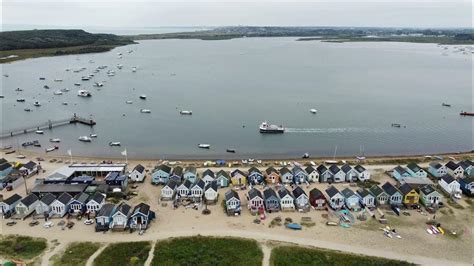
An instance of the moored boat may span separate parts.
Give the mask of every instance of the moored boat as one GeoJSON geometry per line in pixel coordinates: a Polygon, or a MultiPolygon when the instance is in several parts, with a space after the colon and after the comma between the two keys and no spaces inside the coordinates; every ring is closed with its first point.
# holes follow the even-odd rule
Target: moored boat
{"type": "Polygon", "coordinates": [[[28,141],[21,144],[23,147],[32,146],[36,144],[39,144],[39,140],[35,140],[31,141],[28,141]]]}
{"type": "Polygon", "coordinates": [[[317,112],[317,110],[315,109],[310,109],[310,111],[312,114],[316,114],[317,112]]]}
{"type": "Polygon", "coordinates": [[[50,139],[49,140],[49,141],[55,143],[59,143],[61,140],[58,138],[52,138],[50,139]]]}
{"type": "Polygon", "coordinates": [[[143,113],[151,113],[151,110],[147,109],[140,109],[140,112],[143,113]]]}
{"type": "Polygon", "coordinates": [[[61,95],[64,93],[60,90],[56,91],[52,94],[57,95],[61,95]]]}
{"type": "Polygon", "coordinates": [[[109,146],[121,146],[121,143],[119,142],[109,142],[109,146]]]}
{"type": "Polygon", "coordinates": [[[192,111],[184,110],[183,110],[179,112],[181,113],[179,114],[184,115],[192,115],[192,111]]]}
{"type": "Polygon", "coordinates": [[[15,101],[19,102],[23,102],[27,101],[23,98],[20,98],[15,101]]]}
{"type": "Polygon", "coordinates": [[[140,95],[139,98],[143,100],[146,100],[147,96],[143,94],[144,95],[140,95]]]}
{"type": "Polygon", "coordinates": [[[40,130],[36,130],[35,133],[38,134],[44,134],[44,131],[40,130]]]}
{"type": "Polygon", "coordinates": [[[202,149],[210,149],[210,144],[198,144],[198,147],[202,149]]]}
{"type": "Polygon", "coordinates": [[[90,137],[93,138],[97,138],[97,134],[90,134],[90,137]]]}
{"type": "Polygon", "coordinates": [[[285,226],[289,229],[296,230],[302,230],[302,226],[300,224],[294,223],[290,223],[285,226]]]}
{"type": "Polygon", "coordinates": [[[235,153],[236,152],[235,149],[227,149],[226,152],[231,153],[235,153]]]}
{"type": "Polygon", "coordinates": [[[35,101],[33,105],[37,107],[40,107],[41,105],[42,104],[38,101],[35,101]]]}
{"type": "Polygon", "coordinates": [[[54,147],[47,148],[46,151],[47,152],[51,152],[60,148],[58,146],[54,146],[54,147]]]}
{"type": "Polygon", "coordinates": [[[461,114],[459,115],[464,116],[474,116],[474,112],[467,112],[463,111],[459,113],[461,114]]]}
{"type": "Polygon", "coordinates": [[[451,104],[443,103],[442,102],[442,106],[447,107],[451,107],[451,104]]]}
{"type": "Polygon", "coordinates": [[[85,97],[90,97],[92,96],[90,92],[86,90],[79,90],[78,92],[78,96],[85,97]]]}
{"type": "Polygon", "coordinates": [[[281,125],[279,126],[271,124],[270,124],[266,121],[265,121],[259,126],[260,133],[283,133],[285,132],[285,128],[282,126],[281,125]]]}
{"type": "Polygon", "coordinates": [[[91,142],[91,138],[87,136],[81,136],[77,139],[79,139],[79,141],[86,142],[91,142]]]}

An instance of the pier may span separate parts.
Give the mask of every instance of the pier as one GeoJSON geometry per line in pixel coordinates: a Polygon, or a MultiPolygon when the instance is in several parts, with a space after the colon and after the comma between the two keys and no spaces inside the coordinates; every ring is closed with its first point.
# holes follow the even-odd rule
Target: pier
{"type": "Polygon", "coordinates": [[[71,124],[81,124],[93,127],[97,123],[91,118],[86,118],[80,117],[75,114],[71,118],[56,120],[49,120],[45,122],[30,126],[6,130],[0,134],[0,138],[5,138],[12,137],[18,135],[32,133],[37,130],[52,129],[61,126],[71,124]]]}

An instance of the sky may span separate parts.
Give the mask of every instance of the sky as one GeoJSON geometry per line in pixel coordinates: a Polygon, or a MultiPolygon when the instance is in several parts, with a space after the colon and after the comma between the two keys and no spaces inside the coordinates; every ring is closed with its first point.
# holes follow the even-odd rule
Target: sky
{"type": "Polygon", "coordinates": [[[123,0],[84,0],[80,1],[74,0],[50,1],[36,0],[1,0],[1,9],[2,25],[4,30],[14,28],[20,25],[24,28],[41,26],[37,28],[53,26],[64,28],[77,28],[98,27],[109,28],[132,27],[211,26],[255,25],[280,26],[362,26],[385,27],[472,27],[473,22],[472,18],[473,6],[472,1],[458,0],[440,0],[436,1],[420,0],[411,1],[405,0],[378,0],[358,1],[354,0],[296,1],[270,1],[266,0],[242,1],[219,0],[214,2],[197,0],[193,1],[123,0]]]}

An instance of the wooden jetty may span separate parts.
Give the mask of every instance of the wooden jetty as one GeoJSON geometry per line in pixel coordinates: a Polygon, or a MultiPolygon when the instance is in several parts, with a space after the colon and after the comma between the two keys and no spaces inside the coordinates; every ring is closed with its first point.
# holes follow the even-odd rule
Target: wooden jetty
{"type": "Polygon", "coordinates": [[[56,120],[49,120],[46,122],[41,123],[31,126],[6,130],[0,134],[0,138],[5,138],[12,137],[17,135],[31,133],[37,131],[35,130],[53,129],[53,128],[69,124],[83,124],[89,126],[93,126],[97,123],[91,118],[86,118],[80,117],[75,114],[71,118],[56,120]]]}

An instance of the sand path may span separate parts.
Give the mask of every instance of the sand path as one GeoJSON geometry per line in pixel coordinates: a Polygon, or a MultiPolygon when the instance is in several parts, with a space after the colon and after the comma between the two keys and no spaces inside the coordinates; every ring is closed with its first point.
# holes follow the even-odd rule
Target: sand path
{"type": "Polygon", "coordinates": [[[263,257],[262,266],[269,266],[270,264],[270,259],[272,248],[266,244],[263,243],[260,245],[263,253],[263,257]]]}
{"type": "Polygon", "coordinates": [[[92,266],[95,259],[108,245],[109,244],[106,244],[101,247],[90,257],[89,258],[86,263],[86,266],[92,266]]]}
{"type": "Polygon", "coordinates": [[[51,257],[59,253],[59,251],[66,247],[68,243],[60,242],[59,244],[55,246],[50,249],[44,254],[43,255],[41,259],[41,265],[43,266],[47,266],[52,264],[50,261],[51,257]]]}

